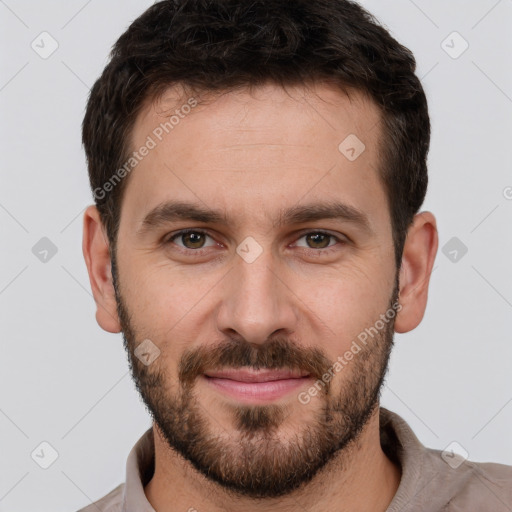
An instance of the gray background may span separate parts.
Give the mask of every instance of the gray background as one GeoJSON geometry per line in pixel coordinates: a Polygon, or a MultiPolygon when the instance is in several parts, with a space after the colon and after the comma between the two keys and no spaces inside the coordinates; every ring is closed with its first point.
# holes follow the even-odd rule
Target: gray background
{"type": "MultiPolygon", "coordinates": [[[[92,202],[79,132],[89,88],[102,71],[113,42],[151,2],[139,0],[0,1],[1,73],[0,77],[1,151],[0,223],[2,235],[0,277],[1,352],[0,363],[0,511],[73,511],[99,498],[123,481],[126,457],[133,444],[151,423],[132,384],[120,335],[107,334],[96,325],[94,303],[81,250],[82,212],[92,202]],[[58,459],[47,469],[40,468],[30,455],[45,440],[58,452],[58,459]],[[46,236],[58,251],[41,262],[32,249],[46,236]],[[47,31],[59,46],[53,54],[43,59],[40,54],[51,50],[52,40],[41,32],[47,31]]],[[[440,243],[430,287],[429,303],[423,323],[411,333],[397,336],[382,404],[405,417],[424,444],[441,450],[456,440],[473,460],[512,464],[512,390],[511,363],[512,273],[512,173],[510,148],[512,132],[512,38],[512,0],[447,1],[369,0],[363,4],[382,21],[394,36],[414,52],[430,106],[433,134],[429,158],[430,188],[423,209],[432,211],[438,219],[440,243]],[[459,247],[457,262],[441,250],[447,243],[464,244],[468,251],[463,257],[459,247]],[[464,40],[450,34],[456,30],[470,46],[463,54],[464,40]]]]}

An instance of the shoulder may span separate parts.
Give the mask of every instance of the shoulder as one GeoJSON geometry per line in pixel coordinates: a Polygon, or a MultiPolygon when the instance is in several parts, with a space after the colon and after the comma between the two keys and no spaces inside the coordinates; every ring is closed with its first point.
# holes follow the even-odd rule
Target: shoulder
{"type": "Polygon", "coordinates": [[[447,448],[443,451],[425,446],[420,442],[406,421],[398,415],[381,407],[380,421],[381,425],[381,445],[388,456],[402,466],[402,478],[396,494],[387,512],[421,511],[426,512],[512,512],[512,466],[490,462],[473,462],[447,448]]]}
{"type": "Polygon", "coordinates": [[[121,512],[122,506],[123,492],[125,484],[126,483],[122,483],[106,495],[100,499],[76,512],[121,512]]]}
{"type": "Polygon", "coordinates": [[[443,454],[440,450],[426,449],[428,455],[437,474],[436,483],[430,490],[436,492],[435,486],[442,490],[447,499],[445,511],[455,512],[469,510],[477,511],[492,510],[497,512],[504,511],[510,511],[512,506],[512,466],[497,463],[485,462],[473,462],[469,460],[460,460],[451,465],[443,459],[443,454]]]}

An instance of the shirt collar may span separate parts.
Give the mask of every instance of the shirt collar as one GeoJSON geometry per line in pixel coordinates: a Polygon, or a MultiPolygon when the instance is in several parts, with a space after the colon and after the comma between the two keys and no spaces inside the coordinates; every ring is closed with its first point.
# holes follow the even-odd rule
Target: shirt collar
{"type": "Polygon", "coordinates": [[[155,453],[153,428],[151,427],[144,433],[131,450],[127,459],[125,485],[123,491],[122,508],[122,512],[156,512],[147,499],[144,491],[144,487],[150,480],[154,472],[155,462],[155,453]]]}
{"type": "Polygon", "coordinates": [[[428,464],[427,449],[418,439],[406,421],[397,414],[382,407],[380,407],[380,436],[382,449],[390,459],[401,467],[401,478],[399,486],[386,512],[403,512],[414,498],[426,473],[428,464]]]}

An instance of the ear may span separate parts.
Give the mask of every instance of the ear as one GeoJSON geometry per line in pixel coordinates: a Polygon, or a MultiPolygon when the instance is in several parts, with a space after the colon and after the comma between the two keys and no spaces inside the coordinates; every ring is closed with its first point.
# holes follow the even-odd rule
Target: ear
{"type": "Polygon", "coordinates": [[[400,289],[399,302],[401,306],[395,321],[395,331],[399,333],[409,332],[418,326],[423,318],[427,303],[429,281],[438,247],[438,235],[435,216],[429,212],[422,212],[414,216],[413,222],[408,231],[403,252],[399,279],[400,289]]]}
{"type": "Polygon", "coordinates": [[[117,310],[114,288],[112,283],[111,264],[108,239],[104,232],[103,227],[98,210],[93,204],[86,209],[84,214],[83,229],[83,239],[82,248],[84,257],[87,267],[92,291],[97,308],[96,313],[96,319],[98,323],[106,332],[117,333],[121,331],[117,310]]]}

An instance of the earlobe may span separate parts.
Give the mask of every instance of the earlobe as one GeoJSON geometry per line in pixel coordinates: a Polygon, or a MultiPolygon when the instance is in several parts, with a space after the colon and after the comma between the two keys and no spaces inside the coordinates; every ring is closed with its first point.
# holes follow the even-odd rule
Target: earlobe
{"type": "Polygon", "coordinates": [[[401,309],[396,318],[395,325],[395,331],[399,333],[409,332],[418,326],[424,315],[427,303],[429,282],[438,247],[438,235],[435,216],[429,212],[421,212],[415,216],[412,224],[409,229],[403,251],[400,273],[400,296],[399,301],[401,309]]]}
{"type": "Polygon", "coordinates": [[[83,238],[82,249],[88,272],[93,296],[97,306],[96,315],[96,319],[98,323],[106,332],[117,333],[121,331],[120,323],[117,313],[117,307],[112,279],[109,244],[97,209],[93,204],[86,209],[84,214],[83,227],[83,238]]]}

